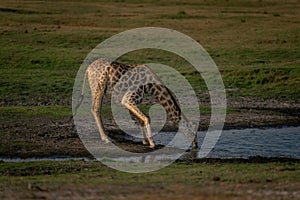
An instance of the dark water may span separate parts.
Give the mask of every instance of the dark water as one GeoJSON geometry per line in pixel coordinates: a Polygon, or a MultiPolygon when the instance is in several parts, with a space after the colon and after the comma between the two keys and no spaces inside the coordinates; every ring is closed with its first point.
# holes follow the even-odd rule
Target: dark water
{"type": "MultiPolygon", "coordinates": [[[[247,158],[251,156],[274,157],[281,157],[300,158],[300,127],[286,127],[284,128],[278,128],[256,129],[229,130],[224,130],[215,147],[210,153],[207,157],[226,158],[247,158]]],[[[200,138],[203,137],[200,132],[200,138]]]]}
{"type": "MultiPolygon", "coordinates": [[[[279,157],[300,158],[300,127],[285,127],[281,128],[265,128],[263,129],[255,128],[236,130],[223,130],[222,133],[214,147],[207,157],[216,158],[248,158],[252,156],[273,157],[279,157]]],[[[198,140],[199,146],[201,145],[205,136],[206,132],[198,132],[198,140]]],[[[171,133],[165,133],[165,135],[157,136],[156,138],[159,143],[164,144],[165,137],[171,133]]]]}
{"type": "MultiPolygon", "coordinates": [[[[252,156],[273,157],[282,157],[295,158],[300,159],[300,127],[285,127],[281,128],[268,128],[260,129],[256,128],[236,130],[224,130],[221,135],[218,141],[210,153],[205,157],[214,158],[248,158],[252,156]]],[[[13,158],[0,157],[0,161],[1,160],[8,162],[20,162],[24,161],[47,160],[58,160],[77,159],[81,159],[90,160],[87,158],[81,158],[67,157],[56,155],[50,157],[34,158],[25,159],[13,158]]],[[[169,132],[170,133],[163,132],[165,133],[160,133],[154,136],[156,144],[161,144],[166,145],[175,133],[169,132]]],[[[199,146],[201,145],[206,132],[199,132],[198,135],[199,146]]],[[[134,139],[138,141],[142,139],[134,139]]]]}

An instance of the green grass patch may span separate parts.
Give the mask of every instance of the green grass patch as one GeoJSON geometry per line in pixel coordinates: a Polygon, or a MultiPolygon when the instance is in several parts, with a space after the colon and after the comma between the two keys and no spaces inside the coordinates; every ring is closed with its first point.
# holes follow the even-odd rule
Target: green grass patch
{"type": "Polygon", "coordinates": [[[120,195],[134,198],[146,196],[150,198],[161,199],[166,199],[165,195],[168,195],[168,199],[181,198],[181,195],[198,198],[203,196],[205,198],[209,195],[213,195],[221,198],[230,196],[236,198],[242,192],[245,198],[249,197],[248,191],[259,191],[254,195],[272,191],[276,192],[281,189],[283,184],[288,189],[285,193],[291,194],[298,191],[300,164],[291,162],[283,163],[266,163],[262,164],[250,163],[215,163],[217,164],[179,162],[173,163],[169,166],[158,171],[140,174],[125,173],[109,168],[98,162],[70,161],[55,162],[51,161],[38,161],[40,162],[18,163],[0,163],[0,181],[2,196],[6,196],[11,197],[11,192],[15,192],[19,196],[24,198],[29,196],[33,198],[40,194],[64,195],[70,191],[85,198],[88,196],[97,198],[100,196],[106,198],[115,197],[115,191],[118,191],[118,198],[120,195]],[[238,186],[238,193],[235,191],[238,186]]]}
{"type": "MultiPolygon", "coordinates": [[[[299,4],[291,1],[287,2],[271,1],[233,1],[207,2],[191,1],[187,2],[177,1],[173,2],[148,0],[138,1],[91,1],[85,2],[81,0],[71,1],[45,1],[23,2],[13,0],[9,2],[1,1],[0,6],[0,45],[0,99],[1,105],[15,106],[20,105],[52,105],[69,106],[72,93],[72,88],[77,71],[87,54],[102,41],[118,32],[138,27],[153,26],[170,28],[185,33],[201,43],[208,51],[219,67],[226,87],[230,89],[229,96],[256,96],[264,98],[284,98],[299,101],[299,81],[298,76],[300,47],[299,32],[297,25],[299,16],[299,4]],[[259,68],[260,72],[253,72],[259,68]]],[[[124,55],[119,59],[127,63],[151,63],[158,62],[174,68],[187,78],[199,96],[207,91],[205,83],[197,71],[183,59],[178,56],[168,52],[159,50],[141,50],[124,55]]]]}
{"type": "Polygon", "coordinates": [[[69,70],[61,69],[52,70],[41,68],[32,69],[16,68],[11,68],[7,69],[0,69],[0,82],[2,86],[0,89],[1,94],[0,98],[1,102],[5,102],[9,105],[53,105],[58,104],[62,105],[70,102],[71,98],[73,83],[76,72],[75,70],[69,70]],[[64,103],[58,103],[60,102],[66,102],[64,103]]]}
{"type": "Polygon", "coordinates": [[[0,163],[0,175],[1,173],[0,183],[5,184],[7,178],[14,179],[21,176],[25,182],[29,180],[35,180],[39,182],[48,181],[53,181],[57,183],[75,183],[80,179],[80,183],[87,183],[100,184],[104,183],[111,184],[122,184],[137,185],[143,183],[154,183],[163,179],[165,185],[172,184],[175,179],[177,183],[194,184],[200,181],[209,183],[214,181],[212,177],[219,176],[221,182],[246,183],[252,182],[257,183],[265,183],[267,179],[276,182],[297,182],[299,179],[300,164],[291,162],[283,163],[267,163],[263,164],[251,163],[224,163],[208,164],[202,163],[176,162],[165,168],[157,171],[144,174],[133,174],[121,172],[109,168],[98,162],[68,161],[61,161],[57,162],[51,161],[40,161],[36,162],[16,163],[0,163]],[[83,179],[83,177],[89,177],[89,179],[83,179]]]}
{"type": "Polygon", "coordinates": [[[252,96],[258,96],[266,98],[270,97],[275,98],[300,100],[300,88],[299,90],[300,79],[298,75],[300,72],[300,68],[295,66],[296,67],[253,67],[227,68],[222,69],[223,79],[227,88],[237,89],[232,92],[228,92],[229,96],[233,95],[252,96]]]}
{"type": "Polygon", "coordinates": [[[72,115],[71,110],[71,108],[66,106],[14,106],[10,107],[0,107],[0,114],[1,118],[5,119],[17,117],[18,118],[27,118],[29,119],[43,117],[60,118],[69,117],[72,115]]]}

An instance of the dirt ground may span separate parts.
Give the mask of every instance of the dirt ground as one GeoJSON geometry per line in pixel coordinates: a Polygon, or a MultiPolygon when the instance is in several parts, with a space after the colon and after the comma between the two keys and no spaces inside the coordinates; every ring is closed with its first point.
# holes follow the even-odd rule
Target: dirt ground
{"type": "MultiPolygon", "coordinates": [[[[297,177],[300,169],[293,167],[285,167],[281,169],[277,164],[273,167],[267,165],[275,163],[296,163],[300,160],[269,159],[257,157],[246,161],[242,160],[234,160],[236,169],[225,169],[224,174],[233,174],[234,178],[226,178],[227,175],[218,176],[219,171],[198,180],[203,169],[209,170],[210,167],[221,166],[231,161],[209,160],[192,160],[197,165],[193,171],[185,172],[191,167],[188,162],[181,168],[176,165],[173,172],[167,173],[159,171],[154,180],[148,181],[151,174],[138,175],[132,174],[125,178],[116,170],[104,168],[107,172],[103,172],[103,165],[98,169],[89,170],[87,166],[92,165],[89,161],[85,166],[78,166],[69,171],[69,167],[59,165],[55,170],[61,172],[57,175],[51,173],[51,167],[46,167],[45,174],[33,175],[44,169],[38,165],[33,167],[20,166],[15,168],[24,172],[28,171],[27,175],[4,175],[0,181],[0,199],[7,199],[179,199],[207,199],[211,200],[220,199],[266,199],[270,200],[285,199],[300,199],[299,189],[300,185],[299,181],[284,181],[288,177],[297,177]],[[252,169],[253,176],[245,170],[246,178],[240,175],[239,168],[245,167],[244,162],[251,163],[258,163],[257,167],[262,167],[261,163],[266,163],[266,167],[257,171],[252,169]],[[173,177],[174,182],[166,183],[165,178],[173,177]],[[282,178],[273,178],[273,174],[282,174],[282,178]],[[189,184],[186,179],[193,179],[193,183],[189,184]],[[173,174],[188,173],[178,176],[173,174]],[[205,165],[201,170],[201,163],[205,165]]],[[[49,117],[30,118],[11,115],[4,120],[4,115],[0,123],[0,127],[3,133],[0,137],[0,156],[26,158],[59,155],[93,158],[85,148],[77,134],[76,128],[72,120],[65,118],[56,119],[49,117]]],[[[296,126],[300,126],[300,105],[291,101],[278,101],[274,99],[265,100],[256,98],[228,98],[228,107],[233,110],[226,115],[225,129],[238,128],[296,126]]],[[[149,147],[141,144],[122,140],[122,134],[113,126],[109,118],[106,122],[107,132],[117,145],[126,150],[137,152],[151,151],[149,147]]],[[[208,127],[210,115],[201,115],[199,129],[204,131],[208,127]]],[[[0,162],[0,168],[9,164],[0,162]]],[[[172,126],[166,128],[172,131],[172,126]]],[[[0,172],[7,173],[6,169],[0,172]]],[[[72,161],[66,165],[72,165],[72,161]]]]}
{"type": "Polygon", "coordinates": [[[158,199],[156,200],[164,199],[173,200],[190,199],[194,200],[203,199],[211,200],[222,199],[226,199],[239,200],[237,199],[251,200],[270,199],[268,200],[285,199],[297,199],[300,197],[297,191],[300,186],[300,184],[270,184],[266,185],[260,184],[243,184],[221,183],[216,183],[205,185],[200,183],[192,187],[185,184],[174,184],[167,187],[163,187],[159,185],[153,185],[142,188],[143,187],[114,186],[116,185],[105,184],[94,186],[78,184],[64,186],[59,190],[54,192],[44,191],[40,191],[37,189],[31,190],[27,190],[22,194],[16,194],[8,188],[6,192],[14,199],[60,199],[135,199],[158,199]]]}
{"type": "MultiPolygon", "coordinates": [[[[18,116],[10,116],[9,119],[1,120],[0,127],[4,133],[0,137],[0,156],[17,156],[23,158],[38,156],[64,155],[71,156],[82,157],[80,156],[90,157],[90,155],[84,147],[77,134],[76,128],[72,120],[68,118],[58,119],[54,119],[46,117],[20,119],[18,116]]],[[[268,100],[264,101],[260,99],[246,98],[241,98],[237,99],[228,99],[228,106],[236,110],[227,114],[224,129],[237,128],[262,127],[300,126],[300,105],[293,102],[279,102],[275,100],[268,100]]],[[[134,151],[149,151],[148,147],[139,144],[133,143],[126,144],[122,143],[122,136],[121,132],[111,125],[110,119],[108,119],[106,128],[109,135],[113,139],[126,149],[128,148],[134,151]]],[[[201,115],[199,130],[206,130],[209,124],[210,115],[201,115]]],[[[169,130],[172,130],[172,127],[165,127],[169,130]]]]}

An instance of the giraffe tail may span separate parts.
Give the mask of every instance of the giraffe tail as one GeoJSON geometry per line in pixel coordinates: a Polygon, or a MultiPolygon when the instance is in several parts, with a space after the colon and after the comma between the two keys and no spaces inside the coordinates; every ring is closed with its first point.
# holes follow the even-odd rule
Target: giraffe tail
{"type": "Polygon", "coordinates": [[[86,81],[87,74],[87,70],[86,69],[84,76],[83,84],[81,93],[77,99],[77,104],[74,109],[73,117],[75,117],[77,113],[77,111],[81,104],[84,98],[84,93],[86,81]]]}

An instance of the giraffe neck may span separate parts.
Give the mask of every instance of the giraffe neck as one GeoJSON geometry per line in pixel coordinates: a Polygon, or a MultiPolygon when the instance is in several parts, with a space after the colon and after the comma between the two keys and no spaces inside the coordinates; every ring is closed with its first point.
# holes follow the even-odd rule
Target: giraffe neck
{"type": "Polygon", "coordinates": [[[146,92],[147,92],[153,95],[160,104],[162,106],[163,106],[166,112],[169,119],[176,124],[180,122],[181,118],[181,110],[176,99],[174,97],[170,90],[168,88],[161,84],[149,84],[147,89],[146,87],[146,92]]]}

